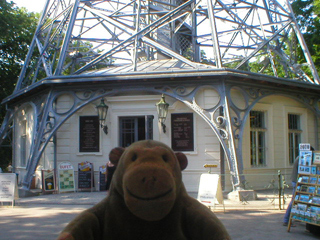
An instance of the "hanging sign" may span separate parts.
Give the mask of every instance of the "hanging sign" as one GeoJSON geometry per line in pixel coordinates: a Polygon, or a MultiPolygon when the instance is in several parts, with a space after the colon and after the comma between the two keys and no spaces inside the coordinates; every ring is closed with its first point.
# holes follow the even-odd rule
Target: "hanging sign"
{"type": "Polygon", "coordinates": [[[100,166],[99,169],[99,191],[105,191],[106,189],[106,165],[102,165],[104,166],[100,166]]]}
{"type": "Polygon", "coordinates": [[[89,162],[85,161],[87,162],[82,162],[78,164],[78,189],[91,189],[94,187],[93,174],[93,164],[89,162]]]}
{"type": "Polygon", "coordinates": [[[54,170],[42,170],[42,185],[43,192],[53,192],[55,191],[56,183],[55,178],[55,174],[54,170]]]}
{"type": "Polygon", "coordinates": [[[220,176],[217,174],[210,174],[206,173],[201,175],[200,180],[198,195],[198,201],[205,205],[212,207],[214,207],[216,202],[221,203],[219,204],[224,204],[223,200],[222,187],[221,189],[220,176]]]}
{"type": "Polygon", "coordinates": [[[17,177],[15,173],[1,173],[0,176],[0,202],[12,202],[12,206],[14,205],[14,201],[19,198],[18,196],[17,177]]]}
{"type": "Polygon", "coordinates": [[[59,185],[59,190],[60,192],[75,191],[74,171],[74,170],[73,166],[70,163],[66,162],[62,162],[64,163],[60,163],[58,167],[59,185]]]}

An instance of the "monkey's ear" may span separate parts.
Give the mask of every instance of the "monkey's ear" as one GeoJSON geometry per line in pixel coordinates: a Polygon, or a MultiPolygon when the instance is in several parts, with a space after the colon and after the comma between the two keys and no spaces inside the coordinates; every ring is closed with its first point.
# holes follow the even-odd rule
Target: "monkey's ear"
{"type": "Polygon", "coordinates": [[[121,147],[117,147],[113,149],[112,149],[109,154],[109,160],[110,160],[112,164],[117,165],[119,161],[119,160],[123,153],[125,149],[121,147]]]}
{"type": "Polygon", "coordinates": [[[176,152],[175,154],[177,158],[180,165],[180,168],[182,172],[185,168],[186,168],[188,164],[188,160],[185,154],[181,152],[176,152]]]}

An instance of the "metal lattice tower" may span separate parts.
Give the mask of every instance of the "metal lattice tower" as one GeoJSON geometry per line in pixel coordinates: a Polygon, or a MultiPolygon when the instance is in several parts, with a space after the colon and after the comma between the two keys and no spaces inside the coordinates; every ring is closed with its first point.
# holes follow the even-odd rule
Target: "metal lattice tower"
{"type": "MultiPolygon", "coordinates": [[[[7,114],[0,129],[0,144],[11,128],[14,118],[26,104],[34,110],[33,133],[30,140],[30,153],[27,161],[26,174],[22,183],[24,189],[29,189],[33,176],[45,147],[65,121],[83,107],[99,99],[131,91],[142,93],[166,94],[172,98],[180,101],[199,115],[210,127],[218,137],[227,159],[234,189],[238,189],[244,183],[242,157],[242,139],[245,123],[248,119],[250,110],[259,100],[276,92],[280,94],[286,93],[286,86],[318,89],[319,78],[307,47],[298,26],[288,1],[264,0],[240,1],[216,0],[149,0],[47,0],[17,84],[14,93],[3,101],[7,106],[7,114]],[[244,99],[245,107],[240,109],[232,100],[230,93],[234,86],[227,81],[237,83],[238,79],[229,79],[228,71],[246,80],[252,78],[259,79],[262,85],[255,84],[249,88],[238,86],[244,99]],[[207,88],[208,84],[221,97],[216,105],[208,109],[198,105],[195,99],[201,88],[207,88]],[[56,107],[56,101],[62,92],[67,93],[73,103],[69,110],[61,113],[56,107]],[[265,90],[261,90],[264,81],[275,82],[274,86],[265,90]],[[154,81],[141,84],[140,78],[154,78],[154,81]],[[304,61],[297,60],[298,50],[304,54],[304,61]],[[191,81],[194,89],[189,92],[184,90],[191,81]],[[132,81],[116,82],[129,76],[132,81]],[[207,76],[206,80],[201,80],[201,76],[207,76]],[[109,80],[115,82],[108,85],[109,80]],[[179,75],[180,80],[174,80],[179,75]]],[[[314,101],[308,100],[309,96],[297,96],[297,92],[287,92],[307,105],[319,118],[320,112],[317,104],[318,94],[314,95],[314,101]]]]}
{"type": "Polygon", "coordinates": [[[175,0],[135,0],[109,0],[105,1],[91,0],[48,0],[46,4],[17,85],[15,91],[18,91],[46,77],[64,75],[79,75],[99,69],[130,64],[132,71],[141,71],[138,66],[139,62],[163,59],[175,59],[195,70],[203,63],[207,63],[207,68],[229,68],[269,75],[295,80],[319,84],[319,78],[288,1],[264,0],[239,1],[225,0],[191,0],[187,1],[175,0]],[[305,57],[305,62],[297,63],[296,53],[300,47],[305,57]]]}

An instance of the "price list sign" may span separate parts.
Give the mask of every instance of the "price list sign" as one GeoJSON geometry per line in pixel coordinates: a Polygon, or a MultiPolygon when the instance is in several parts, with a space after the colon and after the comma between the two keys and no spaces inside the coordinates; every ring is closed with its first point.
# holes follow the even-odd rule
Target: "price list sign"
{"type": "Polygon", "coordinates": [[[193,117],[193,113],[179,113],[175,114],[171,115],[172,140],[171,138],[172,144],[172,149],[175,151],[194,151],[194,138],[193,117]]]}
{"type": "Polygon", "coordinates": [[[98,116],[80,116],[80,152],[99,152],[99,120],[98,116]]]}
{"type": "Polygon", "coordinates": [[[59,191],[62,192],[71,191],[75,191],[74,171],[74,169],[72,165],[71,164],[67,162],[62,162],[64,163],[60,163],[58,167],[59,185],[59,191]]]}

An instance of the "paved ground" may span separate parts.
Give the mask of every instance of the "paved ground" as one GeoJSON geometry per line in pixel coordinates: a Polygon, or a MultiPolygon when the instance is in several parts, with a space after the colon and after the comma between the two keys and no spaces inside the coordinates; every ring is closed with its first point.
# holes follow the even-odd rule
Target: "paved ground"
{"type": "MultiPolygon", "coordinates": [[[[92,206],[106,196],[105,192],[82,192],[78,193],[74,193],[47,195],[18,199],[15,207],[5,206],[0,207],[0,240],[54,240],[67,223],[83,210],[92,206]]],[[[310,240],[319,238],[305,231],[305,224],[297,222],[295,227],[288,233],[286,227],[282,226],[282,220],[285,210],[279,210],[275,200],[273,202],[273,196],[262,194],[258,194],[258,200],[242,203],[237,201],[225,200],[225,213],[222,205],[216,206],[214,210],[219,219],[224,223],[233,240],[264,240],[268,239],[277,240],[310,240]]]]}

